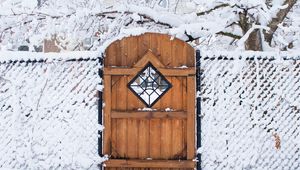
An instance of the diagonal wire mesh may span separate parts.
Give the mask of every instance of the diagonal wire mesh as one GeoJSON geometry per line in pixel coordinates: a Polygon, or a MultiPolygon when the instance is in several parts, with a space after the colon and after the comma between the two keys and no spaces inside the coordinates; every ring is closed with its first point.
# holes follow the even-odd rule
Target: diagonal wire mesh
{"type": "MultiPolygon", "coordinates": [[[[286,60],[280,61],[255,57],[251,59],[234,59],[210,56],[206,55],[201,58],[201,121],[202,130],[201,165],[202,169],[296,169],[300,169],[300,97],[300,60],[286,60]]],[[[0,62],[0,169],[98,169],[97,139],[98,129],[97,86],[101,81],[98,75],[99,63],[97,59],[90,59],[86,60],[57,60],[36,62],[15,61],[0,62]]]]}
{"type": "Polygon", "coordinates": [[[13,169],[97,169],[97,159],[99,159],[97,152],[97,133],[98,129],[97,86],[101,80],[98,74],[98,58],[93,59],[79,60],[53,60],[49,62],[45,61],[9,61],[0,63],[0,156],[0,169],[4,168],[13,169]]]}
{"type": "Polygon", "coordinates": [[[202,98],[201,105],[201,144],[201,168],[211,170],[216,169],[220,170],[224,169],[300,169],[300,83],[300,60],[281,60],[265,59],[261,57],[256,57],[244,59],[240,58],[234,59],[227,56],[218,56],[208,55],[201,58],[201,90],[200,94],[202,98]]]}

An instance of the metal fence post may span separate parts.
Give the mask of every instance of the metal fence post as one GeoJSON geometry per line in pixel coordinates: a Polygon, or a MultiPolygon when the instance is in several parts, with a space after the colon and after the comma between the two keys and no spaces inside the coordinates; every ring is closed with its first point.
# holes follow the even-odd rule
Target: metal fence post
{"type": "MultiPolygon", "coordinates": [[[[201,96],[198,95],[200,95],[201,85],[201,59],[200,50],[196,50],[196,89],[197,93],[196,100],[196,116],[197,126],[196,124],[197,132],[197,149],[201,147],[201,96]]],[[[197,154],[197,161],[198,159],[197,166],[197,170],[201,170],[201,153],[197,154]]]]}
{"type": "MultiPolygon", "coordinates": [[[[98,125],[102,125],[103,123],[103,118],[102,114],[103,104],[102,91],[98,91],[98,125]]],[[[103,155],[102,145],[103,137],[103,132],[98,129],[98,154],[101,158],[103,155]]],[[[101,83],[100,81],[99,85],[103,85],[103,69],[99,67],[98,74],[101,79],[101,83]]],[[[103,66],[103,57],[104,57],[103,55],[98,59],[100,67],[101,66],[103,66]]],[[[100,164],[99,167],[99,169],[103,169],[102,164],[100,164]]]]}

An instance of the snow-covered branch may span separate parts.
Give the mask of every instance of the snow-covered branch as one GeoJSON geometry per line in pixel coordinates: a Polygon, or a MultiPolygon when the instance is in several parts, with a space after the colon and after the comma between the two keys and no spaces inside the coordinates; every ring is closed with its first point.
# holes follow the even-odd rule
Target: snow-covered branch
{"type": "Polygon", "coordinates": [[[104,2],[76,0],[74,1],[43,0],[31,2],[33,4],[19,3],[15,4],[8,1],[4,3],[0,4],[0,50],[16,50],[21,45],[28,45],[30,52],[34,50],[36,46],[42,45],[44,40],[55,37],[60,41],[55,41],[61,50],[98,50],[104,43],[122,35],[126,32],[133,32],[131,30],[140,29],[150,32],[157,32],[170,34],[184,40],[192,43],[199,39],[201,48],[228,49],[235,49],[239,46],[234,42],[244,36],[251,28],[252,24],[270,27],[270,31],[264,31],[263,35],[255,30],[248,36],[248,40],[243,42],[247,45],[246,50],[262,50],[259,46],[265,41],[273,48],[283,48],[292,42],[291,48],[295,49],[300,48],[300,39],[296,37],[300,26],[296,16],[300,9],[296,6],[297,0],[285,0],[275,1],[271,0],[267,2],[259,1],[242,1],[228,0],[222,3],[218,0],[206,1],[198,1],[190,2],[170,0],[165,9],[155,7],[156,2],[134,1],[128,0],[118,4],[105,6],[104,2]],[[83,45],[86,41],[91,43],[87,45],[83,45]],[[184,11],[187,7],[193,10],[184,11]],[[277,30],[280,23],[279,33],[277,30]],[[287,43],[283,43],[284,38],[287,43]]]}
{"type": "Polygon", "coordinates": [[[260,29],[267,30],[268,32],[269,28],[269,27],[258,25],[253,24],[251,28],[246,32],[242,38],[239,38],[241,39],[237,42],[238,48],[236,49],[243,49],[246,41],[249,37],[252,32],[257,29],[260,29]]]}
{"type": "Polygon", "coordinates": [[[285,7],[286,8],[281,8],[277,14],[276,13],[276,17],[272,18],[272,20],[268,23],[268,27],[271,29],[267,32],[264,32],[265,40],[271,45],[272,40],[273,36],[277,29],[279,24],[281,24],[286,17],[287,15],[293,7],[297,2],[297,0],[285,0],[283,4],[285,7]]]}
{"type": "Polygon", "coordinates": [[[197,15],[197,16],[206,15],[210,13],[215,10],[218,10],[216,9],[227,7],[231,5],[227,3],[223,3],[225,4],[221,4],[214,7],[208,10],[202,12],[198,12],[197,15]]]}
{"type": "Polygon", "coordinates": [[[234,33],[220,31],[220,32],[217,33],[217,34],[226,36],[230,37],[234,39],[239,39],[242,37],[240,35],[232,34],[234,33]]]}

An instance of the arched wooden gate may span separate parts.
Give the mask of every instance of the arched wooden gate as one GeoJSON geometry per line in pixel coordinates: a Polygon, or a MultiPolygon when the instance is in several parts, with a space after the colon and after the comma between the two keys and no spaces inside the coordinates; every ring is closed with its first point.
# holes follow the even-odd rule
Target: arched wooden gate
{"type": "Polygon", "coordinates": [[[105,105],[103,117],[105,129],[104,128],[103,154],[107,154],[111,157],[105,164],[106,169],[142,168],[175,168],[190,169],[195,167],[195,135],[195,52],[193,48],[185,42],[178,39],[173,39],[169,36],[155,33],[147,33],[142,35],[129,37],[114,42],[106,49],[104,63],[104,92],[103,96],[105,105]]]}

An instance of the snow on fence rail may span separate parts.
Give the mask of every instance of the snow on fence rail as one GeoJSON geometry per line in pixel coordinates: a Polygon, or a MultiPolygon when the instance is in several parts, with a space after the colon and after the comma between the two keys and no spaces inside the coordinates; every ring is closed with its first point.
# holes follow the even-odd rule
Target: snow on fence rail
{"type": "Polygon", "coordinates": [[[299,55],[278,55],[262,53],[240,53],[232,54],[220,53],[218,54],[209,52],[201,56],[201,89],[200,93],[201,99],[201,137],[202,147],[198,150],[201,154],[201,166],[203,170],[240,169],[300,169],[300,64],[299,55]]]}
{"type": "Polygon", "coordinates": [[[101,81],[98,74],[99,64],[97,53],[90,52],[82,53],[51,54],[31,53],[21,53],[9,52],[7,53],[0,53],[0,160],[0,168],[17,169],[90,169],[96,168],[99,161],[99,157],[97,151],[98,144],[97,137],[98,126],[97,89],[97,84],[101,81]]]}

